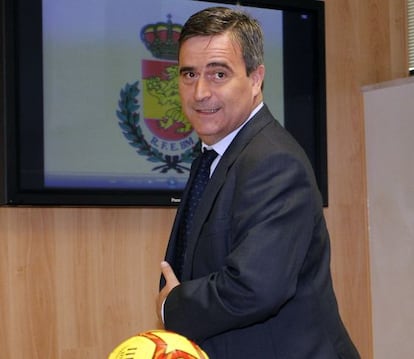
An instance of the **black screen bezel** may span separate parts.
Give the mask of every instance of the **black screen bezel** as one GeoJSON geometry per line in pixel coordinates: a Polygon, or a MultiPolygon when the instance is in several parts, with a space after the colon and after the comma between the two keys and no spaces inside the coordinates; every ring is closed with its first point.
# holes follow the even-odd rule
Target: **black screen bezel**
{"type": "MultiPolygon", "coordinates": [[[[41,0],[2,0],[2,10],[1,82],[2,86],[1,107],[2,116],[0,130],[2,155],[0,160],[3,171],[0,182],[2,188],[0,196],[3,204],[14,205],[25,205],[136,206],[174,206],[178,204],[182,191],[157,190],[71,189],[73,188],[48,189],[43,187],[43,139],[42,40],[42,13],[41,0]],[[33,143],[26,140],[29,138],[36,138],[33,143]]],[[[326,130],[325,37],[324,6],[322,1],[298,0],[289,0],[213,1],[207,0],[207,2],[279,9],[284,11],[284,58],[285,126],[304,148],[313,166],[324,205],[328,205],[326,130]],[[303,22],[297,21],[299,13],[310,15],[314,20],[311,27],[302,28],[303,22]]]]}

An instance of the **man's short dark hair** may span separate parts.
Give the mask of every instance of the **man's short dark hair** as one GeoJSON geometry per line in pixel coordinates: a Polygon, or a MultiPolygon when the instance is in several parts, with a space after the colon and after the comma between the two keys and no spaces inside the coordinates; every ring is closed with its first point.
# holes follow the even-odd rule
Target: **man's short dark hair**
{"type": "Polygon", "coordinates": [[[247,76],[261,65],[264,64],[263,33],[259,22],[244,12],[224,7],[211,7],[193,14],[187,21],[182,29],[179,41],[179,49],[185,41],[196,36],[209,36],[220,35],[228,32],[233,39],[240,47],[246,67],[247,76]]]}

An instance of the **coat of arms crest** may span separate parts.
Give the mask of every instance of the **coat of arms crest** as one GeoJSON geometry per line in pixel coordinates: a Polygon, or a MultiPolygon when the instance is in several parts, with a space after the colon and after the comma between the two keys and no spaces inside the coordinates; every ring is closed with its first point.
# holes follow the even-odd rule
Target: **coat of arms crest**
{"type": "Polygon", "coordinates": [[[161,22],[154,24],[148,24],[141,29],[140,38],[152,55],[153,59],[143,59],[141,63],[142,81],[141,80],[142,90],[143,107],[139,105],[138,95],[140,94],[139,81],[128,83],[121,89],[118,105],[117,116],[121,130],[131,146],[136,149],[137,153],[142,156],[146,156],[147,160],[156,164],[152,170],[164,173],[174,170],[179,173],[188,172],[191,163],[200,151],[198,138],[182,111],[178,91],[178,68],[177,64],[178,40],[182,26],[178,24],[172,24],[171,15],[167,16],[167,22],[161,22]]]}

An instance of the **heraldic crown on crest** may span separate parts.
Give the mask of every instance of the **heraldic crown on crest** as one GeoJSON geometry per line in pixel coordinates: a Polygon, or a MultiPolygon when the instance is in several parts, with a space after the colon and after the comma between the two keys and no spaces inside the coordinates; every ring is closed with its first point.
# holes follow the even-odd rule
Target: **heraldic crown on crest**
{"type": "Polygon", "coordinates": [[[177,60],[178,54],[178,40],[183,26],[179,24],[173,24],[171,20],[171,15],[167,15],[167,22],[161,22],[146,25],[141,31],[141,39],[147,48],[155,58],[170,60],[177,60]]]}

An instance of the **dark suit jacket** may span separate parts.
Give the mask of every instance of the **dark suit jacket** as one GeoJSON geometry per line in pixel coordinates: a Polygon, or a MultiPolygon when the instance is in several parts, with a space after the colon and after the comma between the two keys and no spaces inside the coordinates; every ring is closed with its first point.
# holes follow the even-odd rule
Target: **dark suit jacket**
{"type": "MultiPolygon", "coordinates": [[[[264,106],[237,135],[222,157],[205,191],[201,202],[195,213],[192,234],[185,261],[182,283],[172,291],[166,299],[164,311],[166,329],[175,331],[197,342],[212,359],[300,359],[360,358],[340,319],[332,286],[330,270],[330,245],[320,197],[311,167],[303,151],[264,106]]],[[[173,259],[182,207],[178,211],[165,258],[174,266],[173,259]]],[[[194,171],[192,169],[189,180],[190,184],[194,171]]],[[[182,202],[186,200],[186,190],[182,202]]]]}

